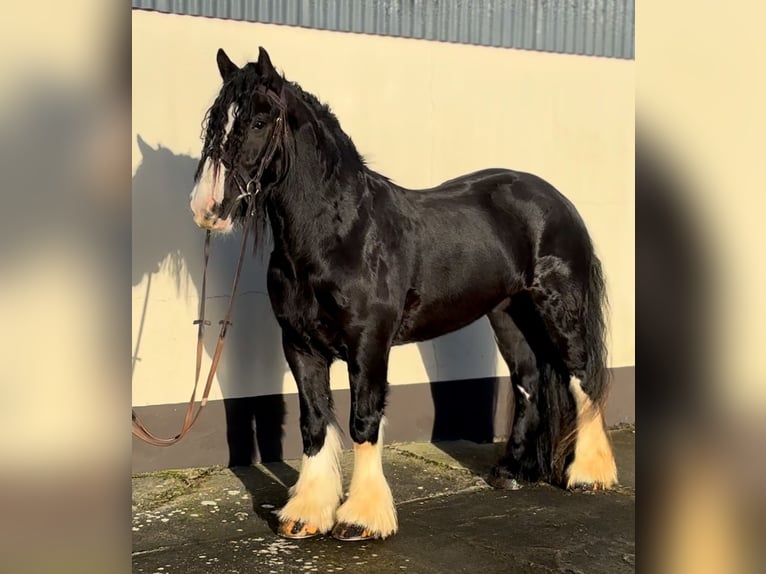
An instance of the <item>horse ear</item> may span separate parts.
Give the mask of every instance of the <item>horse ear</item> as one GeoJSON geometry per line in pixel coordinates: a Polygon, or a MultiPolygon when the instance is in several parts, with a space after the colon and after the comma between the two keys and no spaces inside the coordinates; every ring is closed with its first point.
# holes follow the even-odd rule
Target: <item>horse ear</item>
{"type": "Polygon", "coordinates": [[[259,73],[263,80],[273,88],[271,89],[279,90],[282,86],[282,77],[278,74],[271,61],[268,52],[263,47],[259,47],[259,57],[257,62],[259,73]]]}
{"type": "Polygon", "coordinates": [[[219,71],[224,82],[235,73],[240,69],[230,60],[228,56],[222,48],[219,48],[216,58],[219,71]]]}
{"type": "Polygon", "coordinates": [[[268,53],[263,47],[259,47],[258,67],[261,74],[265,77],[273,75],[275,71],[270,59],[270,57],[268,53]]]}
{"type": "Polygon", "coordinates": [[[137,142],[139,150],[144,158],[150,153],[155,150],[142,138],[139,133],[137,136],[137,142]]]}

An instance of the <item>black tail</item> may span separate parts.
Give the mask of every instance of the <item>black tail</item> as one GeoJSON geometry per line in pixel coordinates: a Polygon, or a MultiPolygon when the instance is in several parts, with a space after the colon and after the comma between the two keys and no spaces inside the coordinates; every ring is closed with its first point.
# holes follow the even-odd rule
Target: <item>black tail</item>
{"type": "Polygon", "coordinates": [[[568,371],[551,363],[538,365],[541,379],[540,390],[541,436],[538,442],[538,459],[546,475],[544,479],[552,484],[563,485],[566,481],[565,470],[572,460],[574,453],[574,442],[576,438],[576,406],[573,398],[568,389],[569,383],[568,371]]]}
{"type": "Polygon", "coordinates": [[[583,389],[594,403],[603,407],[607,397],[610,384],[610,378],[607,371],[606,316],[608,305],[605,284],[601,263],[596,254],[592,252],[587,288],[582,309],[582,320],[584,327],[584,340],[586,355],[586,369],[583,389]]]}
{"type": "MultiPolygon", "coordinates": [[[[543,480],[560,485],[566,484],[565,471],[573,460],[577,435],[577,405],[569,387],[571,373],[558,346],[553,341],[543,319],[528,293],[517,294],[508,312],[514,323],[523,334],[527,345],[512,345],[513,337],[505,331],[501,316],[491,317],[501,350],[516,376],[524,380],[524,386],[528,389],[537,388],[539,395],[537,414],[539,418],[534,425],[534,436],[530,442],[534,447],[534,453],[526,449],[521,458],[513,456],[514,436],[509,438],[509,449],[504,462],[518,478],[526,480],[543,480]]],[[[591,248],[591,262],[582,298],[574,311],[579,314],[585,353],[584,371],[577,374],[583,378],[583,389],[595,405],[602,406],[607,396],[609,379],[606,367],[605,322],[606,299],[605,286],[601,265],[591,248]]]]}
{"type": "MultiPolygon", "coordinates": [[[[608,393],[611,381],[607,368],[606,325],[606,315],[608,304],[601,262],[591,248],[591,261],[586,288],[581,309],[581,321],[584,328],[584,343],[586,359],[583,389],[596,406],[603,409],[608,393]]],[[[573,459],[577,432],[577,406],[569,389],[570,373],[555,362],[549,365],[540,365],[540,372],[544,380],[541,385],[541,396],[549,433],[551,454],[550,462],[551,482],[555,484],[562,484],[566,482],[565,471],[573,459]]]]}

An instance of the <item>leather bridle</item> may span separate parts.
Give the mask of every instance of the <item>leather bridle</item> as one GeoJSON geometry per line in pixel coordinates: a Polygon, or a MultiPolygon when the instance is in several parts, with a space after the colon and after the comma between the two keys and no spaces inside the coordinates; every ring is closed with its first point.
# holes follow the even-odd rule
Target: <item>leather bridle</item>
{"type": "Polygon", "coordinates": [[[278,94],[262,86],[258,86],[257,92],[269,98],[277,107],[279,111],[270,135],[268,145],[264,151],[255,174],[249,181],[245,182],[236,172],[232,172],[240,193],[235,200],[235,204],[249,197],[249,202],[244,223],[242,243],[229,301],[224,319],[219,322],[221,327],[199,406],[195,411],[194,407],[201,369],[205,327],[211,324],[205,319],[206,279],[210,252],[211,234],[210,230],[206,231],[204,246],[204,258],[203,273],[200,297],[200,318],[192,322],[198,327],[194,385],[192,394],[187,407],[181,432],[171,438],[157,437],[148,430],[133,408],[132,415],[132,435],[154,446],[170,446],[182,439],[194,424],[207,403],[213,380],[219,363],[228,329],[232,324],[231,320],[234,302],[243,264],[246,245],[251,228],[254,227],[255,198],[261,191],[261,180],[265,170],[271,162],[280,143],[285,147],[287,134],[286,119],[286,106],[283,89],[278,94]]]}

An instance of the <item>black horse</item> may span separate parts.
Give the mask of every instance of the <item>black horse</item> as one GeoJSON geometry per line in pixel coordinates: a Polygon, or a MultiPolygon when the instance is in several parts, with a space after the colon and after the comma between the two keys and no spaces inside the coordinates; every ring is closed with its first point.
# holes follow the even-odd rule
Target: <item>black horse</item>
{"type": "Polygon", "coordinates": [[[281,329],[284,354],[298,386],[304,455],[300,475],[280,516],[280,535],[300,539],[329,531],[342,540],[385,538],[398,530],[392,494],[382,471],[381,455],[389,353],[393,345],[430,339],[463,327],[487,314],[514,381],[515,414],[506,452],[492,472],[491,481],[500,488],[519,480],[542,480],[568,487],[608,488],[616,483],[616,467],[601,415],[607,388],[604,306],[605,292],[601,267],[584,224],[573,205],[547,182],[531,174],[503,169],[490,169],[458,177],[429,190],[407,190],[369,169],[329,108],[275,71],[266,51],[261,47],[258,60],[238,68],[221,49],[216,58],[224,84],[206,116],[205,139],[191,200],[195,221],[201,227],[225,233],[244,220],[261,241],[268,221],[273,245],[267,276],[269,299],[281,329]],[[337,457],[341,448],[329,384],[329,367],[336,358],[347,362],[351,387],[350,434],[354,444],[355,462],[348,498],[342,502],[342,479],[337,457]]]}

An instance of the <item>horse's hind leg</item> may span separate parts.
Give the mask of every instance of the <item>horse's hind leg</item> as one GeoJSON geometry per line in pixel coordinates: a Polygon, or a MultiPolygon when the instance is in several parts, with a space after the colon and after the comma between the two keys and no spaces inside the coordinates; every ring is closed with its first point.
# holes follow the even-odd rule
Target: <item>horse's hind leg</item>
{"type": "Polygon", "coordinates": [[[538,455],[540,450],[544,445],[539,444],[541,427],[540,396],[540,379],[535,356],[528,342],[509,314],[504,310],[492,312],[488,315],[500,353],[508,365],[511,375],[511,383],[515,401],[512,427],[507,441],[505,453],[492,470],[490,478],[491,484],[498,488],[515,488],[516,480],[535,481],[547,478],[546,460],[538,455]]]}
{"type": "Polygon", "coordinates": [[[604,336],[603,304],[605,299],[603,279],[599,261],[593,256],[586,276],[579,281],[570,275],[562,275],[560,260],[538,275],[531,290],[532,298],[559,352],[569,374],[569,388],[576,405],[576,432],[560,437],[566,460],[571,460],[566,469],[566,488],[610,488],[617,483],[617,472],[611,445],[607,436],[603,413],[603,406],[608,388],[608,375],[606,371],[606,350],[604,336]]]}
{"type": "Polygon", "coordinates": [[[514,418],[504,457],[493,470],[490,481],[495,487],[512,488],[516,484],[513,479],[532,481],[541,480],[557,484],[563,483],[565,462],[561,447],[562,437],[575,432],[575,405],[567,387],[567,374],[556,347],[548,335],[548,330],[528,292],[514,294],[509,308],[490,312],[489,317],[501,353],[510,368],[515,401],[514,418]]]}
{"type": "Polygon", "coordinates": [[[377,324],[365,331],[349,349],[348,366],[351,389],[350,433],[354,444],[354,467],[348,498],[338,510],[333,536],[339,540],[352,541],[387,537],[395,533],[398,528],[396,511],[391,491],[383,473],[382,462],[384,411],[387,389],[387,365],[390,346],[389,330],[377,324]]]}
{"type": "Polygon", "coordinates": [[[286,359],[298,385],[300,406],[300,423],[304,454],[298,482],[290,489],[290,500],[279,512],[280,523],[278,533],[287,538],[308,538],[330,531],[335,521],[335,514],[342,496],[342,481],[339,459],[341,444],[338,431],[335,426],[329,382],[329,361],[319,353],[301,343],[291,340],[287,334],[283,334],[283,346],[286,359]]]}
{"type": "Polygon", "coordinates": [[[570,389],[575,399],[577,406],[577,433],[574,452],[574,459],[567,469],[567,488],[573,489],[578,488],[591,489],[610,488],[617,483],[617,470],[611,445],[606,433],[606,427],[603,414],[603,406],[595,402],[584,389],[583,380],[576,376],[572,376],[570,384],[570,389]]]}

